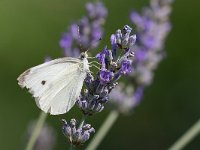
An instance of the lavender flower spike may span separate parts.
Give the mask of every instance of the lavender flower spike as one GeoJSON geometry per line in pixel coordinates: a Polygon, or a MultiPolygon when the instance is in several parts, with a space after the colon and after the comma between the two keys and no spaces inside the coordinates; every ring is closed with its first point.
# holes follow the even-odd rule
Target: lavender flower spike
{"type": "Polygon", "coordinates": [[[150,7],[146,7],[142,12],[142,16],[135,12],[132,12],[130,16],[132,22],[136,24],[136,28],[138,37],[139,37],[137,42],[136,45],[137,46],[136,51],[136,66],[135,71],[132,75],[134,79],[137,84],[141,84],[146,86],[150,84],[152,82],[153,76],[153,72],[157,67],[158,63],[163,59],[164,55],[164,51],[162,51],[164,46],[165,39],[171,28],[171,26],[168,20],[171,10],[171,1],[167,0],[151,0],[150,7]],[[149,80],[145,79],[148,75],[149,80]],[[145,78],[140,78],[143,77],[145,78]]]}
{"type": "Polygon", "coordinates": [[[89,124],[85,124],[82,126],[77,128],[77,121],[75,119],[71,119],[71,120],[68,124],[67,121],[63,119],[62,122],[63,120],[63,125],[62,129],[63,133],[68,139],[72,144],[77,146],[83,144],[90,138],[90,134],[95,132],[94,128],[89,124]]]}
{"type": "Polygon", "coordinates": [[[81,52],[95,48],[99,45],[100,38],[101,38],[103,34],[103,30],[102,26],[104,25],[106,16],[107,16],[107,10],[104,5],[100,2],[95,2],[97,3],[87,3],[85,7],[86,7],[87,15],[80,20],[76,23],[71,24],[71,26],[69,27],[67,32],[63,34],[59,43],[60,47],[63,49],[65,57],[66,56],[76,57],[79,56],[81,52]]]}
{"type": "MultiPolygon", "coordinates": [[[[134,11],[130,14],[130,18],[132,22],[136,25],[136,30],[137,40],[135,46],[135,57],[134,64],[131,68],[134,70],[129,74],[129,80],[132,81],[129,85],[120,89],[114,89],[111,94],[112,102],[120,106],[128,106],[126,110],[132,110],[136,105],[130,105],[133,107],[129,107],[131,98],[134,104],[137,100],[137,104],[139,103],[142,97],[144,88],[151,84],[154,75],[154,71],[157,67],[160,61],[164,58],[165,54],[163,50],[165,40],[167,35],[170,31],[171,27],[169,20],[169,16],[171,11],[171,6],[172,0],[150,0],[150,6],[144,8],[141,14],[134,11]],[[124,100],[120,100],[114,95],[124,95],[124,100]],[[123,88],[125,93],[130,90],[130,85],[132,88],[132,93],[128,94],[123,94],[123,88]]],[[[119,37],[120,32],[118,31],[115,37],[119,37]]],[[[129,27],[125,27],[126,30],[129,31],[129,27]]],[[[117,38],[117,41],[123,41],[117,38]]],[[[121,46],[122,49],[126,46],[121,46]]],[[[136,41],[133,38],[132,41],[136,41]]],[[[119,109],[120,111],[123,109],[119,109]]]]}
{"type": "Polygon", "coordinates": [[[86,79],[85,80],[86,89],[83,92],[77,102],[78,107],[80,108],[85,115],[92,115],[96,113],[101,112],[104,108],[105,102],[106,104],[109,99],[109,95],[111,91],[115,88],[118,83],[117,82],[120,78],[122,76],[131,72],[132,70],[131,66],[133,61],[134,56],[133,47],[135,40],[131,39],[136,36],[134,35],[130,35],[131,33],[131,29],[128,25],[124,26],[123,31],[119,30],[117,30],[116,34],[111,35],[111,38],[116,39],[116,42],[112,40],[111,39],[112,44],[112,48],[122,47],[120,48],[124,49],[119,53],[122,53],[122,56],[118,57],[116,51],[120,49],[111,50],[107,49],[107,46],[99,53],[95,56],[99,61],[101,68],[97,73],[95,78],[90,74],[88,74],[86,79]],[[130,40],[132,43],[131,45],[129,42],[130,40]],[[128,42],[123,42],[126,40],[128,42]]]}
{"type": "MultiPolygon", "coordinates": [[[[86,117],[93,115],[100,112],[104,109],[104,105],[109,101],[109,95],[112,90],[117,86],[117,82],[122,76],[131,72],[132,70],[131,66],[133,61],[134,55],[133,48],[135,41],[135,35],[130,35],[132,29],[127,25],[123,27],[123,31],[117,30],[120,35],[111,35],[120,41],[113,42],[115,45],[115,47],[121,47],[122,49],[120,57],[116,51],[109,49],[105,46],[101,52],[96,55],[96,57],[99,61],[100,68],[94,77],[91,73],[88,73],[84,81],[85,85],[79,97],[76,102],[77,105],[80,109],[84,115],[83,120],[77,129],[77,122],[74,118],[69,123],[64,120],[63,121],[64,124],[62,129],[64,134],[69,140],[73,146],[76,146],[85,143],[89,139],[90,135],[95,130],[88,124],[84,124],[86,117]]],[[[96,13],[92,13],[91,16],[96,13]]]]}

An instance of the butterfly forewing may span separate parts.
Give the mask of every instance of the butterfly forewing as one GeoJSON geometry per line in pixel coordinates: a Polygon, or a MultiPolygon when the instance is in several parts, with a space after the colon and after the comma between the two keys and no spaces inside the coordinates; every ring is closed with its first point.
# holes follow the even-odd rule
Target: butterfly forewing
{"type": "Polygon", "coordinates": [[[73,73],[73,74],[66,76],[65,80],[62,82],[64,82],[66,86],[59,91],[56,95],[52,97],[49,94],[49,97],[44,99],[44,100],[51,99],[51,104],[50,102],[51,108],[50,113],[53,114],[58,113],[56,114],[61,114],[66,112],[70,110],[73,105],[74,105],[77,98],[79,97],[83,83],[86,74],[80,72],[80,70],[76,70],[78,71],[73,73]],[[59,104],[58,102],[59,100],[59,104]],[[80,75],[77,75],[78,74],[80,75]]]}

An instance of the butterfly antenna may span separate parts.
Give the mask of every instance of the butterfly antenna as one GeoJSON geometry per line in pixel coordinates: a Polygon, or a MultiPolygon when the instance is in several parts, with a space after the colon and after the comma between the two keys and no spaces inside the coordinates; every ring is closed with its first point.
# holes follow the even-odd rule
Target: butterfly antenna
{"type": "MultiPolygon", "coordinates": [[[[78,25],[77,26],[78,37],[78,41],[79,47],[81,52],[84,52],[83,45],[82,47],[82,42],[80,33],[80,29],[78,25]]],[[[87,49],[86,52],[88,51],[87,49]]]]}

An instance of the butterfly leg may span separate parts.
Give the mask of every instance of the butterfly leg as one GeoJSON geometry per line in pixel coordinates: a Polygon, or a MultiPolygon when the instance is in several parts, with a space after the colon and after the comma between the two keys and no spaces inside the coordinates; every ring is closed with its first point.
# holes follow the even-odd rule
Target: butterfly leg
{"type": "Polygon", "coordinates": [[[90,64],[95,63],[99,65],[102,65],[96,61],[92,61],[87,64],[90,64]]]}
{"type": "Polygon", "coordinates": [[[94,67],[98,69],[99,70],[101,69],[97,66],[93,64],[92,64],[88,66],[93,67],[94,67]]]}
{"type": "Polygon", "coordinates": [[[96,59],[96,57],[87,57],[87,59],[96,59]]]}

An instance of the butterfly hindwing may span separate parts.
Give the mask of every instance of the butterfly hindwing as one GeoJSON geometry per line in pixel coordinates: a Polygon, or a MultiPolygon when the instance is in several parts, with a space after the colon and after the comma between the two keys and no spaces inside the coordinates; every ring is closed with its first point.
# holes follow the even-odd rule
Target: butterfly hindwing
{"type": "Polygon", "coordinates": [[[86,73],[82,73],[78,68],[77,70],[75,70],[69,74],[65,75],[66,76],[62,79],[60,78],[59,80],[61,81],[57,81],[55,85],[46,92],[45,91],[45,95],[40,98],[40,104],[43,109],[46,110],[49,108],[52,108],[48,111],[53,115],[57,114],[61,114],[65,113],[70,110],[73,105],[74,105],[77,98],[79,97],[83,83],[84,79],[85,79],[86,73]]]}

